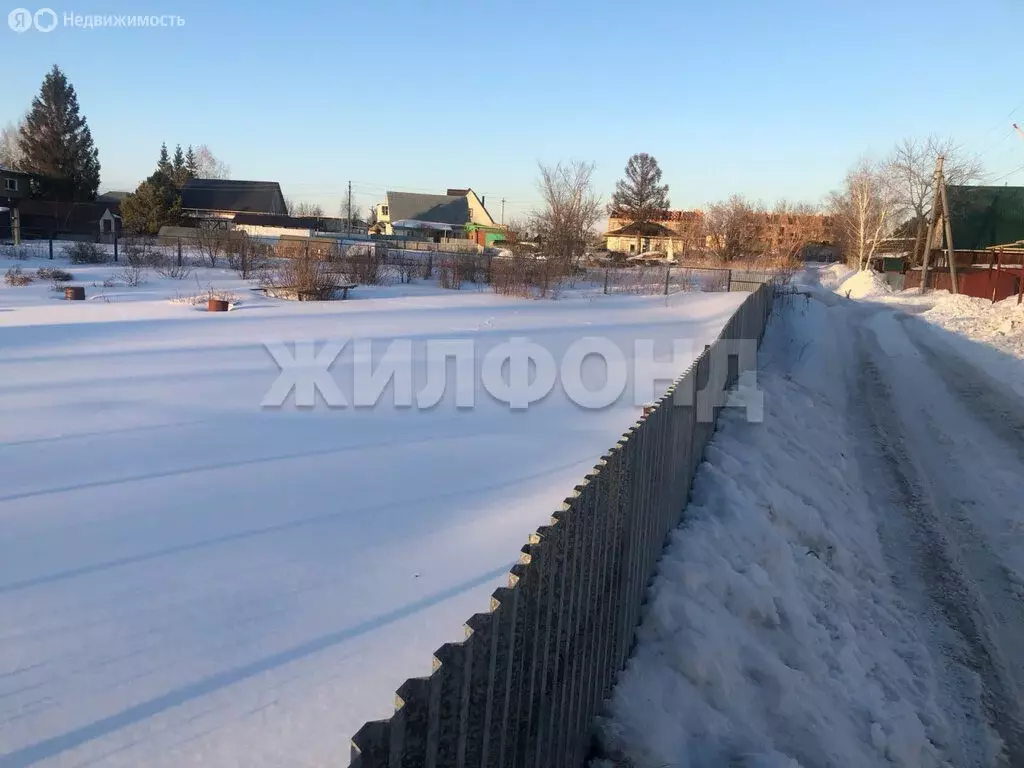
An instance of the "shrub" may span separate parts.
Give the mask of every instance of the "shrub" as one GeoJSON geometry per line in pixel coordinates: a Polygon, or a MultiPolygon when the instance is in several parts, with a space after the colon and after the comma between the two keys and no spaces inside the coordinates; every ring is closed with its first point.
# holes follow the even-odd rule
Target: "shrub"
{"type": "Polygon", "coordinates": [[[95,243],[83,242],[76,242],[66,248],[66,252],[72,264],[103,264],[108,262],[110,258],[106,251],[95,243]]]}
{"type": "Polygon", "coordinates": [[[117,273],[116,278],[126,285],[132,287],[136,287],[141,283],[145,282],[147,271],[146,267],[138,263],[125,263],[117,273]]]}
{"type": "Polygon", "coordinates": [[[30,284],[33,280],[31,275],[24,272],[20,266],[9,268],[6,272],[4,278],[5,283],[11,286],[25,286],[30,284]]]}
{"type": "Polygon", "coordinates": [[[192,273],[192,269],[187,264],[183,263],[179,265],[176,259],[166,259],[160,264],[154,266],[155,270],[160,277],[177,280],[186,280],[192,273]]]}
{"type": "Polygon", "coordinates": [[[341,274],[335,269],[336,264],[312,256],[302,255],[296,257],[280,259],[274,268],[267,271],[262,280],[267,288],[293,290],[298,294],[306,294],[317,299],[331,299],[341,281],[341,274]]]}
{"type": "Polygon", "coordinates": [[[235,233],[227,240],[226,250],[229,266],[237,273],[239,277],[246,280],[255,278],[260,279],[269,267],[271,247],[264,243],[250,237],[245,232],[235,233]]]}
{"type": "Polygon", "coordinates": [[[163,266],[169,260],[162,250],[151,241],[143,238],[127,238],[122,241],[121,257],[126,264],[135,267],[150,267],[154,268],[163,266]]]}
{"type": "Polygon", "coordinates": [[[65,270],[54,268],[45,267],[37,270],[37,275],[39,279],[50,280],[56,283],[69,282],[73,279],[73,275],[65,270]]]}
{"type": "Polygon", "coordinates": [[[340,255],[340,261],[343,266],[343,270],[351,281],[363,285],[379,285],[385,282],[387,255],[387,249],[385,245],[380,243],[373,243],[362,246],[355,246],[342,251],[340,255]]]}
{"type": "Polygon", "coordinates": [[[524,296],[556,296],[562,286],[565,276],[562,270],[549,260],[527,254],[508,257],[495,258],[491,265],[491,286],[495,293],[501,295],[524,296]]]}
{"type": "Polygon", "coordinates": [[[2,244],[0,247],[0,256],[15,260],[27,260],[30,255],[29,249],[24,245],[2,244]]]}

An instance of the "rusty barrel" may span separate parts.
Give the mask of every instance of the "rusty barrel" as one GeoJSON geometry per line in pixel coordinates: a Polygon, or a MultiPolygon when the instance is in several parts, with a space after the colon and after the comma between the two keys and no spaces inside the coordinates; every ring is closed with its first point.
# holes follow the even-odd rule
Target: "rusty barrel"
{"type": "Polygon", "coordinates": [[[227,312],[229,309],[229,302],[221,299],[210,298],[208,301],[207,311],[212,312],[227,312]]]}
{"type": "Polygon", "coordinates": [[[69,286],[64,289],[65,300],[85,300],[85,290],[84,286],[69,286]]]}

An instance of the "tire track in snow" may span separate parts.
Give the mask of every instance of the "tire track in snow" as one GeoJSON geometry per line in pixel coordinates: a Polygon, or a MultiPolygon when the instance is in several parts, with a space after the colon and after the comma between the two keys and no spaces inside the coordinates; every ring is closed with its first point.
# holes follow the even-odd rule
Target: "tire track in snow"
{"type": "Polygon", "coordinates": [[[942,380],[950,391],[969,412],[1009,449],[1016,453],[1019,463],[1024,464],[1024,403],[1009,393],[1004,393],[1000,385],[985,373],[961,358],[950,347],[939,352],[927,338],[920,327],[921,319],[898,313],[896,317],[901,323],[908,337],[928,365],[942,380]]]}
{"type": "MultiPolygon", "coordinates": [[[[1003,765],[1024,766],[1024,728],[1019,697],[1008,674],[1001,650],[989,632],[991,624],[984,615],[985,599],[962,568],[954,545],[946,534],[942,523],[943,515],[927,481],[917,469],[888,386],[874,359],[881,349],[863,326],[863,315],[856,313],[849,326],[854,338],[853,342],[856,397],[853,407],[864,416],[879,456],[868,458],[874,475],[882,474],[892,497],[881,513],[896,512],[903,520],[879,521],[883,534],[886,528],[904,535],[914,559],[913,563],[893,561],[894,569],[904,572],[900,580],[919,578],[928,596],[957,640],[956,647],[943,649],[950,660],[977,675],[981,682],[980,704],[986,721],[1003,742],[1003,765]],[[908,567],[916,570],[914,574],[905,573],[908,567]]],[[[986,752],[984,734],[963,734],[975,741],[970,750],[982,761],[986,752]]],[[[971,704],[963,699],[971,696],[963,677],[953,684],[960,688],[960,707],[971,704]]],[[[971,711],[964,709],[962,721],[970,727],[971,711]]]]}

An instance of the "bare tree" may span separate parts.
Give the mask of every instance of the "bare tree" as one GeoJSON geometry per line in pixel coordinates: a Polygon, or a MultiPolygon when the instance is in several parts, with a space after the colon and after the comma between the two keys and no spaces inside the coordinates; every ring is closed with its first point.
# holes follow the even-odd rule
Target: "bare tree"
{"type": "Polygon", "coordinates": [[[609,207],[609,213],[620,218],[627,218],[637,229],[637,253],[641,250],[640,245],[642,233],[645,226],[656,219],[658,213],[669,208],[668,184],[661,184],[662,172],[655,158],[647,153],[638,153],[630,156],[625,169],[625,177],[616,182],[616,189],[609,207]]]}
{"type": "Polygon", "coordinates": [[[294,201],[287,198],[286,205],[289,215],[300,217],[324,217],[324,212],[322,206],[306,201],[294,201]]]}
{"type": "Polygon", "coordinates": [[[203,144],[196,148],[194,152],[195,164],[195,178],[204,179],[227,179],[230,175],[230,167],[215,156],[207,145],[203,144]]]}
{"type": "Polygon", "coordinates": [[[709,204],[705,218],[706,240],[707,246],[721,261],[726,262],[744,257],[757,255],[763,252],[766,238],[766,227],[768,220],[763,205],[750,202],[740,195],[734,195],[727,200],[709,204]]]}
{"type": "Polygon", "coordinates": [[[920,261],[927,219],[929,215],[934,194],[934,172],[937,156],[944,155],[944,176],[948,185],[964,185],[980,180],[983,175],[983,169],[978,156],[964,154],[952,139],[941,139],[930,135],[927,139],[904,139],[898,143],[885,163],[885,171],[893,191],[896,216],[909,219],[914,223],[915,241],[912,259],[915,263],[920,261]]]}
{"type": "Polygon", "coordinates": [[[6,168],[12,170],[21,170],[24,155],[20,141],[20,132],[25,123],[25,116],[16,123],[8,123],[0,132],[0,168],[6,168]]]}
{"type": "Polygon", "coordinates": [[[241,231],[226,233],[225,248],[229,266],[243,279],[261,278],[269,267],[271,247],[241,231]]]}
{"type": "Polygon", "coordinates": [[[201,257],[208,261],[211,268],[216,267],[218,259],[227,252],[231,234],[217,221],[202,221],[196,229],[196,245],[201,257]]]}
{"type": "Polygon", "coordinates": [[[533,214],[532,226],[541,239],[543,254],[562,275],[567,275],[582,259],[591,233],[601,216],[601,204],[592,187],[593,163],[575,161],[551,166],[540,164],[540,177],[538,187],[543,199],[543,207],[533,214]]]}
{"type": "Polygon", "coordinates": [[[894,227],[894,213],[898,207],[897,198],[886,167],[862,158],[848,173],[842,189],[829,195],[829,209],[833,216],[836,233],[848,263],[856,262],[858,269],[867,270],[879,242],[894,227]]]}

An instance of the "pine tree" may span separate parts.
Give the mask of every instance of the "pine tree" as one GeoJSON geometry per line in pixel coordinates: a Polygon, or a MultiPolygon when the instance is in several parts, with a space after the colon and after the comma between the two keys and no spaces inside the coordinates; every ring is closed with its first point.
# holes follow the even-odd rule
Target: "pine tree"
{"type": "Polygon", "coordinates": [[[186,176],[185,157],[181,145],[177,144],[174,154],[172,162],[174,183],[178,187],[182,187],[187,179],[186,176]]]}
{"type": "Polygon", "coordinates": [[[188,179],[196,178],[198,173],[198,162],[193,147],[189,144],[185,157],[185,168],[188,179]]]}
{"type": "Polygon", "coordinates": [[[158,163],[157,170],[165,175],[170,179],[173,175],[173,169],[167,148],[166,143],[162,143],[158,163]]]}
{"type": "Polygon", "coordinates": [[[669,208],[668,185],[661,184],[662,172],[655,158],[645,153],[638,153],[631,156],[625,169],[625,178],[616,182],[616,189],[612,199],[611,212],[619,217],[627,219],[636,226],[638,247],[644,226],[654,220],[658,213],[669,208]]]}
{"type": "MultiPolygon", "coordinates": [[[[123,200],[121,205],[123,224],[126,231],[143,234],[157,234],[162,226],[179,224],[182,216],[180,193],[174,166],[169,157],[166,144],[162,144],[157,166],[153,174],[139,185],[135,192],[129,195],[123,200]]],[[[182,157],[182,172],[186,161],[182,157]]],[[[179,146],[179,151],[175,153],[175,163],[180,150],[179,146]]]]}
{"type": "Polygon", "coordinates": [[[38,193],[45,199],[85,201],[94,199],[100,182],[100,165],[97,151],[85,118],[80,114],[77,93],[59,67],[55,65],[45,78],[20,131],[19,144],[23,156],[22,169],[37,176],[38,193]]]}

